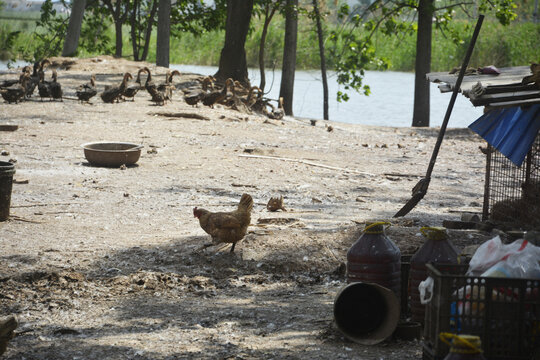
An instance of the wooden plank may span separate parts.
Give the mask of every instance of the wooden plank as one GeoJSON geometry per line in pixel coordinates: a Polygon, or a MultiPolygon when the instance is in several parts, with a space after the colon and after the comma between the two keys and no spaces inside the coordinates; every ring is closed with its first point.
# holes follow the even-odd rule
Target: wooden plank
{"type": "Polygon", "coordinates": [[[538,87],[533,83],[524,85],[520,83],[515,84],[501,85],[489,86],[485,87],[485,94],[490,94],[507,93],[511,92],[530,91],[534,91],[538,89],[538,87]]]}
{"type": "MultiPolygon", "coordinates": [[[[480,81],[484,86],[503,85],[517,83],[521,83],[521,81],[524,77],[532,74],[529,66],[518,66],[520,67],[500,68],[501,74],[497,75],[485,74],[466,75],[463,80],[460,91],[469,90],[480,81]]],[[[451,92],[457,80],[457,74],[450,74],[446,72],[427,73],[427,79],[432,82],[437,83],[445,83],[449,85],[449,87],[439,87],[442,92],[451,92]]]]}
{"type": "Polygon", "coordinates": [[[527,100],[532,99],[540,99],[540,90],[538,91],[528,91],[509,93],[497,94],[493,94],[483,95],[479,97],[470,99],[474,106],[482,106],[489,105],[500,102],[519,101],[527,100]]]}
{"type": "Polygon", "coordinates": [[[537,99],[521,100],[504,102],[496,103],[491,103],[487,106],[494,108],[502,108],[520,106],[528,106],[536,104],[540,104],[540,98],[535,98],[537,99]]]}

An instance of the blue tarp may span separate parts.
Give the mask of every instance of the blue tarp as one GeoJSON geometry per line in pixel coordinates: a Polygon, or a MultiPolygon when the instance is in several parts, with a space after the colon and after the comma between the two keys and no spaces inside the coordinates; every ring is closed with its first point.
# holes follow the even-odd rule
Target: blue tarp
{"type": "Polygon", "coordinates": [[[469,128],[477,133],[489,143],[519,167],[522,163],[526,155],[529,151],[537,135],[540,128],[540,104],[536,104],[525,108],[517,107],[494,109],[483,115],[470,125],[469,128]]]}

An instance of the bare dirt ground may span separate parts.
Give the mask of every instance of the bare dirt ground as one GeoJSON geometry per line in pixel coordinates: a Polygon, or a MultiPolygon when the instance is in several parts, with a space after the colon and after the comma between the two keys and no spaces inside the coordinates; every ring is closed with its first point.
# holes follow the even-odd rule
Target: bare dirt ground
{"type": "MultiPolygon", "coordinates": [[[[481,212],[485,159],[478,148],[484,141],[466,129],[448,129],[427,195],[409,215],[395,222],[391,216],[409,200],[412,188],[425,172],[439,129],[394,128],[344,124],[288,118],[278,121],[221,108],[191,107],[183,101],[179,90],[170,104],[156,107],[143,90],[131,101],[105,105],[97,95],[90,105],[77,103],[74,90],[95,72],[100,90],[107,84],[119,84],[123,71],[135,72],[142,64],[105,58],[77,61],[57,69],[66,98],[63,102],[40,101],[36,94],[31,100],[16,105],[0,104],[0,124],[18,124],[16,132],[0,132],[1,161],[17,161],[10,220],[0,223],[0,316],[15,314],[21,323],[4,356],[8,359],[401,359],[421,359],[421,342],[390,340],[375,346],[362,346],[346,340],[333,324],[333,300],[345,281],[343,267],[348,249],[357,238],[365,220],[388,219],[394,224],[386,231],[406,255],[414,252],[423,242],[419,229],[423,225],[441,226],[443,220],[457,220],[463,211],[481,212]],[[191,213],[195,205],[214,211],[231,211],[245,191],[256,200],[248,236],[229,254],[229,248],[196,250],[209,239],[191,213]],[[145,145],[138,165],[124,169],[93,167],[85,159],[80,144],[106,140],[136,142],[145,145]],[[282,195],[287,212],[268,212],[265,206],[270,197],[282,195]]],[[[475,231],[451,230],[450,237],[459,248],[484,241],[492,235],[475,231]]],[[[192,81],[197,75],[183,74],[176,85],[192,81]]],[[[167,69],[151,67],[159,82],[167,69]]]]}

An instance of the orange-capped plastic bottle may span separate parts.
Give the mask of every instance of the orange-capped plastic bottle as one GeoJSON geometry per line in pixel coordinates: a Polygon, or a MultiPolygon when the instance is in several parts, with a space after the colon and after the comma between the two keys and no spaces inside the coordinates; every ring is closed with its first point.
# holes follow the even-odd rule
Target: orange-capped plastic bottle
{"type": "Polygon", "coordinates": [[[366,225],[363,233],[357,241],[352,245],[347,254],[347,283],[357,282],[374,283],[392,290],[399,301],[400,298],[401,280],[401,254],[399,249],[393,241],[385,235],[384,226],[390,224],[387,222],[368,222],[366,225]]]}
{"type": "Polygon", "coordinates": [[[414,254],[410,261],[409,286],[409,292],[411,299],[411,316],[413,321],[424,323],[425,311],[425,305],[421,304],[420,300],[420,296],[418,288],[419,284],[426,279],[427,275],[426,263],[434,263],[438,265],[438,268],[444,271],[444,266],[452,266],[458,264],[458,251],[455,246],[451,243],[447,236],[446,228],[442,227],[424,227],[420,230],[427,239],[420,249],[414,254]]]}

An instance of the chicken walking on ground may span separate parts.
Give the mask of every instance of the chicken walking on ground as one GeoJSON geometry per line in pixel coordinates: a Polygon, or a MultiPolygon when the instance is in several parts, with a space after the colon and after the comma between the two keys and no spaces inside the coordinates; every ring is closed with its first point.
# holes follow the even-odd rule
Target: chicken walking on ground
{"type": "Polygon", "coordinates": [[[235,244],[244,238],[251,220],[251,211],[253,207],[253,200],[251,196],[244,193],[241,198],[237,210],[230,212],[211,212],[207,210],[195,207],[193,210],[194,217],[198,218],[201,228],[212,237],[212,243],[203,245],[202,249],[223,243],[232,243],[231,252],[234,252],[235,244]]]}

